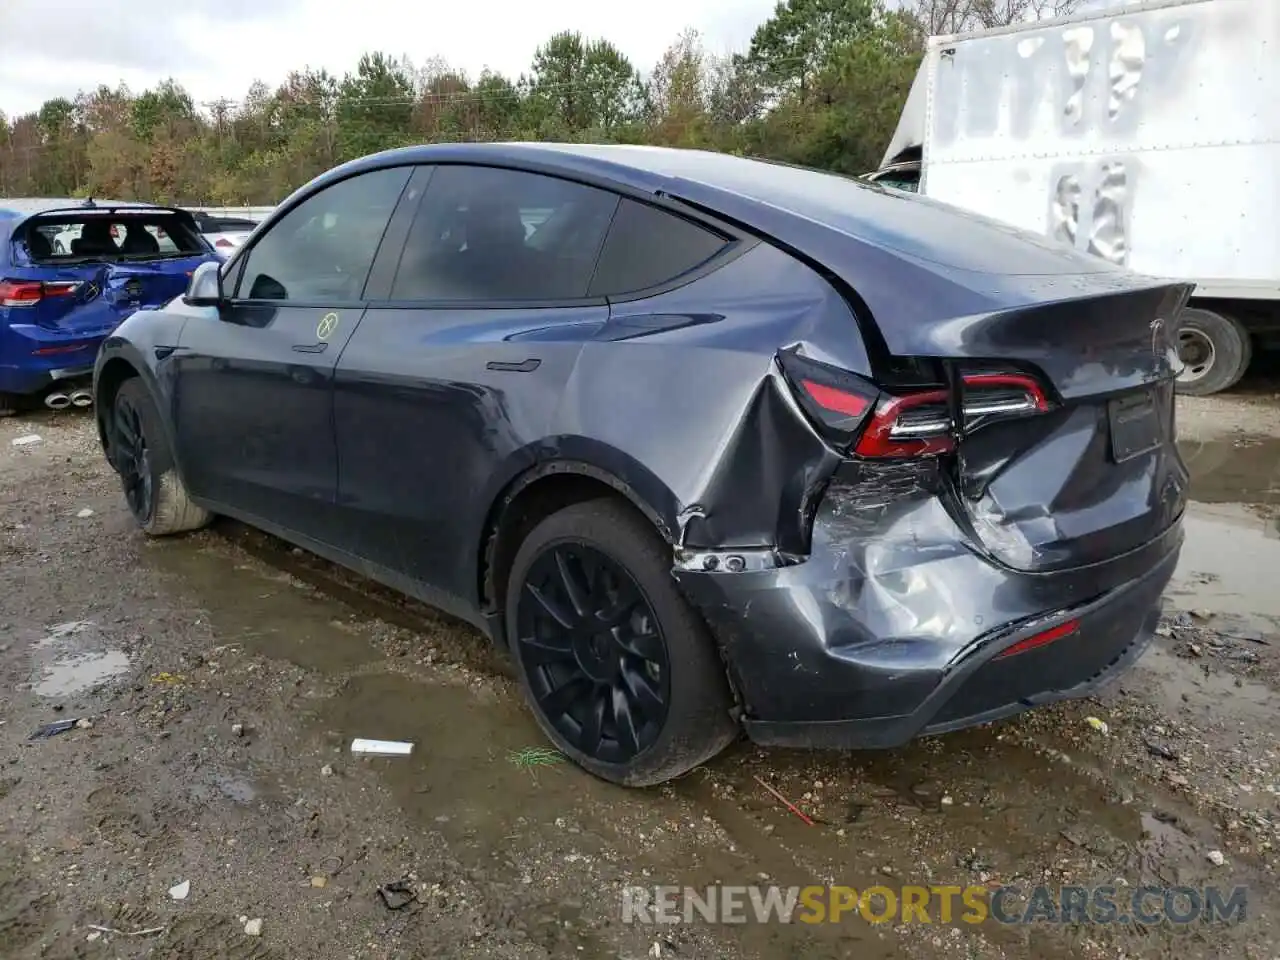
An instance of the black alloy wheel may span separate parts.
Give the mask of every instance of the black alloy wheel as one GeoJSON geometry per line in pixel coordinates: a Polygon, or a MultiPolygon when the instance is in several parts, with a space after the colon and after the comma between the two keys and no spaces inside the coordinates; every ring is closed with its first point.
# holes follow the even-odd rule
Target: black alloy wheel
{"type": "Polygon", "coordinates": [[[142,414],[127,392],[122,391],[116,398],[113,417],[114,437],[112,442],[114,466],[121,478],[127,504],[136,521],[144,527],[151,518],[154,509],[153,470],[142,414]]]}
{"type": "Polygon", "coordinates": [[[107,453],[111,465],[120,477],[127,505],[137,524],[148,536],[164,536],[191,531],[206,525],[212,518],[209,512],[192,501],[178,472],[159,410],[148,389],[138,377],[132,377],[120,384],[114,398],[102,401],[102,409],[111,411],[104,428],[108,438],[107,453]]]}
{"type": "Polygon", "coordinates": [[[589,758],[612,764],[626,764],[654,745],[666,724],[671,696],[671,663],[667,642],[651,603],[635,579],[623,566],[598,549],[581,542],[563,541],[546,545],[529,566],[518,601],[516,647],[537,708],[561,736],[589,758]]]}

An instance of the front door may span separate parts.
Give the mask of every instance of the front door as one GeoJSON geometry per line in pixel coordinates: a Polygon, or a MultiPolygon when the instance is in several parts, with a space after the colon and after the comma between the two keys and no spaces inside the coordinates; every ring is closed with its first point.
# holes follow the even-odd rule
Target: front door
{"type": "Polygon", "coordinates": [[[227,510],[324,542],[333,542],[337,460],[333,426],[333,372],[365,310],[364,287],[381,238],[412,171],[403,166],[366,173],[331,185],[286,213],[229,266],[227,304],[206,319],[193,317],[184,327],[174,359],[173,412],[179,456],[190,492],[227,510]]]}

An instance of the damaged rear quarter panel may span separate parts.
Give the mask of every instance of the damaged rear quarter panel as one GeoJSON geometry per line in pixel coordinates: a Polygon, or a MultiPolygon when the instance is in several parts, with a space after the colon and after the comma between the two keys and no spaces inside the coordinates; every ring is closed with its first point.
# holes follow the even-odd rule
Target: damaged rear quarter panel
{"type": "Polygon", "coordinates": [[[805,547],[803,514],[838,460],[807,423],[776,368],[775,355],[782,346],[808,346],[807,355],[860,373],[869,374],[869,362],[852,312],[839,293],[807,266],[781,251],[762,243],[696,282],[653,298],[612,304],[610,320],[585,347],[567,384],[556,419],[559,446],[572,449],[586,437],[608,462],[596,463],[632,488],[658,512],[668,532],[685,548],[767,548],[798,552],[805,547]],[[666,318],[655,332],[645,332],[655,314],[666,318]],[[637,476],[633,464],[645,464],[645,475],[637,476]],[[606,406],[591,398],[612,397],[606,406]],[[674,320],[682,314],[689,318],[687,325],[674,320]]]}

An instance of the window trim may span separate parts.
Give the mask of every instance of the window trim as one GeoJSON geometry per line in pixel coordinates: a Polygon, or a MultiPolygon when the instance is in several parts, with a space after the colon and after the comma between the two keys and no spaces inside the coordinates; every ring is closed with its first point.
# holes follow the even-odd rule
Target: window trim
{"type": "Polygon", "coordinates": [[[234,285],[230,293],[224,295],[229,305],[241,305],[312,308],[334,307],[354,308],[368,303],[369,284],[391,225],[404,203],[405,194],[422,164],[405,162],[359,170],[326,183],[320,188],[295,197],[285,205],[276,209],[265,223],[266,227],[238,250],[223,266],[223,281],[234,274],[234,285]],[[293,300],[256,299],[239,296],[239,289],[244,279],[245,269],[254,249],[273,232],[280,222],[301,206],[331,189],[361,176],[376,174],[409,167],[410,172],[404,183],[378,242],[359,298],[352,300],[320,299],[316,298],[293,300]]]}
{"type": "MultiPolygon", "coordinates": [[[[554,171],[521,163],[487,162],[450,160],[415,165],[433,170],[445,166],[495,169],[547,177],[609,193],[620,200],[613,213],[615,218],[622,199],[628,199],[677,217],[703,229],[723,236],[727,241],[720,250],[697,267],[660,284],[623,294],[575,298],[564,300],[458,300],[394,299],[390,297],[404,250],[404,242],[395,254],[396,268],[382,290],[371,290],[370,286],[380,258],[390,254],[384,243],[377,256],[364,292],[366,305],[371,309],[466,310],[504,310],[561,309],[599,306],[645,299],[683,287],[721,268],[759,244],[760,240],[711,217],[678,204],[664,194],[647,194],[616,184],[596,181],[564,171],[554,171]]],[[[612,217],[596,253],[593,276],[614,221],[612,217]]],[[[425,188],[416,207],[420,208],[426,197],[425,188]]],[[[416,220],[418,209],[414,209],[409,226],[416,220]]]]}

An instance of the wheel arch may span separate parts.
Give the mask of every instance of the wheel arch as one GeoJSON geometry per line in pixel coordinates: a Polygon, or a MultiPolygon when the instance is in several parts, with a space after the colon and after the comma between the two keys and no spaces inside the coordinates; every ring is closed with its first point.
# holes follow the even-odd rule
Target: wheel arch
{"type": "Polygon", "coordinates": [[[646,467],[611,447],[590,457],[591,440],[572,445],[578,455],[539,460],[510,479],[493,498],[482,525],[476,556],[476,587],[480,607],[492,625],[491,631],[499,646],[505,646],[504,597],[506,575],[524,537],[545,517],[571,504],[601,497],[613,497],[635,509],[667,544],[676,545],[679,536],[678,501],[673,491],[646,467]]]}

